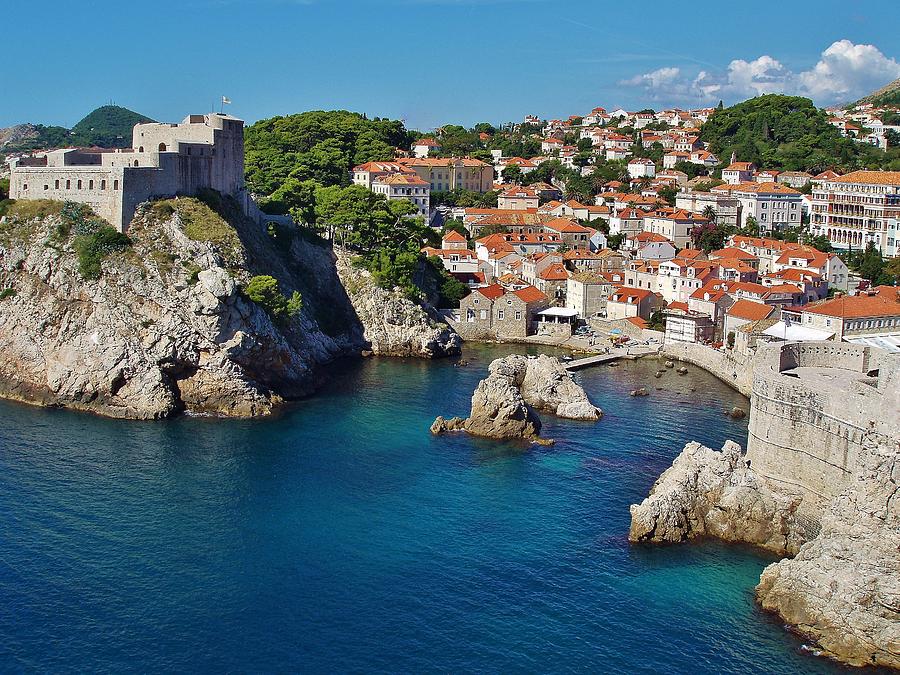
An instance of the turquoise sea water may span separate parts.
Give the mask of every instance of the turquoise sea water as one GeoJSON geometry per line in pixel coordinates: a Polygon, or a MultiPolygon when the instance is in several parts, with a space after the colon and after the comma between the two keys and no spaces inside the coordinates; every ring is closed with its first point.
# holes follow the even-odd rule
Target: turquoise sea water
{"type": "Polygon", "coordinates": [[[728,419],[721,410],[747,401],[702,371],[653,379],[654,362],[635,362],[583,371],[578,376],[606,417],[596,425],[543,417],[546,435],[558,441],[553,447],[500,444],[459,435],[431,438],[427,427],[437,414],[466,414],[472,390],[490,361],[508,348],[467,348],[467,368],[443,361],[375,359],[341,365],[328,388],[271,420],[231,421],[187,417],[158,423],[112,421],[69,412],[0,403],[0,672],[512,672],[827,673],[840,668],[805,652],[800,641],[753,604],[752,589],[768,559],[753,550],[714,543],[640,548],[628,544],[629,504],[640,500],[688,439],[719,447],[726,438],[746,442],[746,422],[728,419]],[[642,384],[653,388],[648,398],[630,398],[626,392],[642,384]]]}

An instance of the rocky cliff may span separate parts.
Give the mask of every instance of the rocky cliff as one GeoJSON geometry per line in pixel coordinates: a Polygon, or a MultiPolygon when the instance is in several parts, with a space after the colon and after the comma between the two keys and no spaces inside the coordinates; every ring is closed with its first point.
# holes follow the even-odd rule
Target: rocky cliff
{"type": "Polygon", "coordinates": [[[806,542],[809,527],[800,522],[801,495],[772,489],[755,474],[738,445],[728,441],[720,452],[690,442],[653,487],[647,499],[631,508],[630,541],[679,542],[703,536],[753,544],[782,555],[796,555],[765,568],[756,595],[764,608],[777,613],[806,638],[814,642],[826,654],[851,665],[885,665],[900,669],[900,446],[884,442],[883,437],[874,433],[866,442],[849,487],[829,504],[818,535],[806,542]]]}
{"type": "Polygon", "coordinates": [[[758,599],[764,608],[777,613],[806,638],[815,642],[826,654],[853,665],[881,665],[900,669],[900,447],[869,437],[865,442],[858,469],[848,488],[831,502],[822,520],[821,534],[802,546],[795,557],[772,564],[764,570],[756,590],[758,599]]]}
{"type": "Polygon", "coordinates": [[[298,236],[276,238],[225,205],[215,204],[219,213],[193,198],[142,205],[129,229],[130,247],[104,255],[100,276],[87,280],[79,270],[78,231],[70,232],[58,205],[50,203],[4,218],[0,230],[0,396],[47,405],[60,405],[117,417],[148,419],[165,417],[182,410],[237,416],[267,414],[282,400],[310,394],[322,377],[320,366],[337,357],[369,350],[387,354],[436,356],[459,345],[413,303],[376,287],[364,273],[346,275],[354,291],[347,295],[331,249],[298,236]],[[303,309],[287,321],[273,318],[242,291],[253,275],[272,275],[283,294],[302,293],[303,309]]]}
{"type": "Polygon", "coordinates": [[[630,541],[679,542],[704,536],[714,536],[727,541],[752,543],[782,555],[796,552],[802,543],[797,537],[794,517],[800,498],[773,492],[759,479],[748,465],[739,445],[730,441],[718,452],[694,442],[687,444],[682,452],[656,482],[645,500],[640,504],[631,506],[632,521],[629,535],[630,541]]]}

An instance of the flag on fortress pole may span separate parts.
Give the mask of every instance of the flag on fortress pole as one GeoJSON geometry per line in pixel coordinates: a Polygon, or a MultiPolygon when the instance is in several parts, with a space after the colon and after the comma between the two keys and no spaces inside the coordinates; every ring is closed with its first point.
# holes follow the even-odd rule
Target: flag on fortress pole
{"type": "Polygon", "coordinates": [[[221,104],[220,111],[224,113],[224,105],[233,103],[230,99],[223,95],[221,99],[221,104]]]}

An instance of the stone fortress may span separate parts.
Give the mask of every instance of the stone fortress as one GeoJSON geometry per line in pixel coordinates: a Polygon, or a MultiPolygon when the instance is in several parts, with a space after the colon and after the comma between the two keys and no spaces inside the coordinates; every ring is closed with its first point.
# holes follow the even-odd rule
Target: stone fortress
{"type": "Polygon", "coordinates": [[[900,438],[900,356],[872,347],[826,341],[777,343],[762,345],[753,361],[753,378],[747,452],[746,456],[754,472],[776,490],[801,496],[798,523],[812,529],[803,538],[808,539],[817,534],[817,522],[826,505],[843,491],[856,470],[865,440],[882,444],[897,443],[900,438]]]}
{"type": "Polygon", "coordinates": [[[149,123],[134,125],[132,148],[128,150],[66,149],[51,151],[40,156],[19,158],[11,163],[10,197],[14,199],[46,199],[85,203],[120,231],[125,231],[138,205],[150,199],[197,195],[201,189],[209,188],[234,198],[248,216],[259,222],[262,216],[246,189],[244,178],[243,120],[224,114],[190,114],[179,124],[149,123]]]}
{"type": "Polygon", "coordinates": [[[720,452],[690,442],[656,482],[646,500],[631,507],[632,520],[629,537],[632,541],[677,542],[706,536],[758,545],[786,558],[765,568],[755,592],[761,607],[774,612],[816,646],[817,651],[852,665],[880,665],[900,668],[900,414],[900,355],[863,345],[823,341],[763,343],[746,363],[707,361],[686,353],[690,360],[712,370],[739,388],[751,378],[751,406],[747,452],[729,440],[720,452]]]}

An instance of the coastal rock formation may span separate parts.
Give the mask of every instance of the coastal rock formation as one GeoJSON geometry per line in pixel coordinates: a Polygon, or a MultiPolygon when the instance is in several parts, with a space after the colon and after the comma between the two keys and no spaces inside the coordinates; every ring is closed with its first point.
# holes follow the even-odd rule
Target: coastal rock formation
{"type": "Polygon", "coordinates": [[[602,411],[591,403],[584,389],[573,380],[570,374],[557,358],[544,355],[540,355],[534,358],[517,357],[515,363],[516,369],[522,369],[524,364],[525,373],[521,385],[522,395],[527,403],[540,410],[544,410],[564,418],[582,420],[599,420],[602,416],[602,411]]]}
{"type": "MultiPolygon", "coordinates": [[[[900,356],[866,346],[829,342],[761,344],[754,355],[748,453],[728,442],[720,453],[691,442],[655,484],[648,498],[632,508],[631,541],[680,541],[705,535],[753,544],[793,557],[766,567],[756,590],[759,603],[782,618],[824,654],[851,665],[900,666],[900,428],[896,412],[900,407],[900,356]]],[[[697,362],[712,361],[695,353],[697,362]]]]}
{"type": "MultiPolygon", "coordinates": [[[[343,289],[331,249],[296,236],[281,243],[234,210],[218,214],[194,198],[141,205],[128,231],[131,247],[105,255],[98,279],[84,279],[75,250],[77,231],[68,233],[57,205],[34,217],[6,216],[0,230],[0,396],[38,404],[64,406],[122,418],[157,419],[182,411],[235,416],[267,415],[280,401],[309,394],[321,380],[321,365],[342,355],[358,354],[368,346],[366,325],[343,289]],[[274,319],[241,291],[253,275],[272,275],[284,296],[298,290],[303,296],[302,312],[286,321],[274,319]]],[[[407,335],[440,335],[440,330],[426,318],[386,294],[379,306],[387,316],[404,315],[406,336],[388,335],[378,343],[382,352],[434,356],[442,351],[427,340],[411,343],[407,335]]]]}
{"type": "Polygon", "coordinates": [[[764,570],[756,590],[758,600],[765,609],[776,612],[806,638],[813,641],[826,653],[852,665],[878,665],[900,668],[900,447],[869,439],[854,480],[846,491],[832,501],[823,519],[820,535],[802,546],[795,557],[772,564],[764,570]]]}
{"type": "Polygon", "coordinates": [[[727,541],[752,543],[782,555],[797,552],[802,541],[798,540],[794,525],[794,513],[800,499],[773,493],[749,468],[739,445],[728,440],[719,452],[695,442],[688,443],[682,452],[656,482],[645,500],[640,504],[631,506],[631,523],[629,539],[634,542],[680,542],[703,536],[714,536],[727,541]]]}
{"type": "Polygon", "coordinates": [[[464,427],[467,432],[473,435],[502,439],[513,438],[535,439],[539,434],[542,424],[532,407],[528,405],[523,397],[521,389],[526,370],[522,357],[509,357],[491,362],[488,377],[480,381],[472,397],[470,416],[465,420],[464,427]]]}
{"type": "Polygon", "coordinates": [[[515,438],[536,439],[541,429],[541,422],[534,409],[548,410],[559,416],[572,419],[597,420],[602,416],[602,411],[591,403],[583,389],[573,381],[558,359],[544,355],[533,357],[512,355],[490,363],[488,377],[480,381],[473,395],[470,415],[466,420],[437,418],[431,428],[432,433],[441,433],[461,428],[473,435],[504,439],[515,438]]]}
{"type": "Polygon", "coordinates": [[[422,307],[405,297],[398,289],[388,290],[376,285],[369,272],[352,266],[346,255],[338,255],[337,262],[338,273],[358,318],[364,329],[364,339],[373,353],[378,355],[432,357],[460,354],[462,339],[445,324],[432,319],[422,307]]]}

